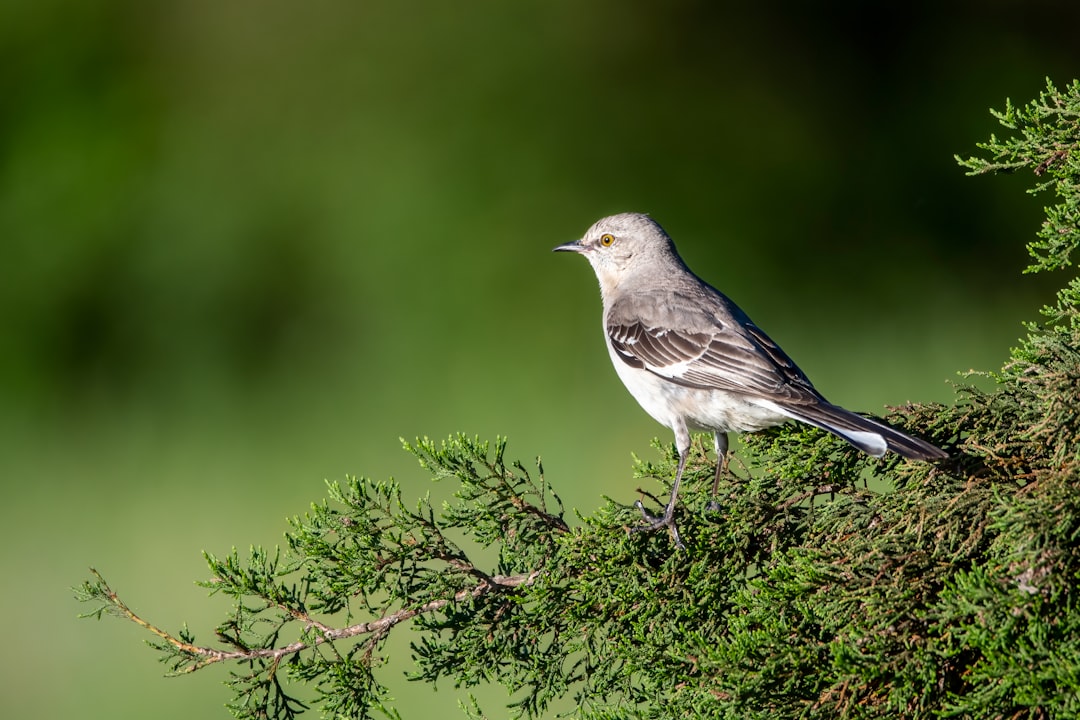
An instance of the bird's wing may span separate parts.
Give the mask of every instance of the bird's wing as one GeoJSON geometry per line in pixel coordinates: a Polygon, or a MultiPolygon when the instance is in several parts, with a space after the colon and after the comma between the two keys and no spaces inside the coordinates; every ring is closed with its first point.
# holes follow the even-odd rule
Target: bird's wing
{"type": "Polygon", "coordinates": [[[665,293],[660,299],[655,295],[625,295],[612,304],[606,316],[606,329],[609,341],[617,357],[631,366],[641,368],[681,385],[704,389],[715,389],[766,397],[779,402],[818,402],[822,399],[805,375],[776,343],[752,323],[746,315],[726,297],[711,288],[697,292],[665,293]]]}

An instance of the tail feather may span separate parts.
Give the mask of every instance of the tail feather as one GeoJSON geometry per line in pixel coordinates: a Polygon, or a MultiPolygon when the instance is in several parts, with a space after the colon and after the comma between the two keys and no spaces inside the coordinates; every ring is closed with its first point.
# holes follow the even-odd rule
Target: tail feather
{"type": "Polygon", "coordinates": [[[929,443],[901,432],[880,421],[857,414],[840,407],[823,402],[815,405],[776,406],[779,411],[792,418],[835,434],[871,456],[880,457],[888,450],[912,460],[936,460],[948,457],[947,453],[929,443]]]}

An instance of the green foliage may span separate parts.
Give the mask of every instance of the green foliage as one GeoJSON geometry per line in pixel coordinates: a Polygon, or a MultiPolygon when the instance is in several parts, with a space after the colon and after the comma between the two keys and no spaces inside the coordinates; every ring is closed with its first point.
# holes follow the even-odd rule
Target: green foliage
{"type": "Polygon", "coordinates": [[[1080,242],[1080,156],[1076,149],[1080,140],[1080,81],[1075,80],[1059,92],[1048,78],[1046,88],[1035,101],[1020,109],[1007,100],[1004,111],[990,111],[1003,126],[1014,133],[1003,141],[992,134],[988,142],[977,145],[991,155],[989,159],[973,157],[956,160],[973,175],[1031,169],[1040,181],[1028,192],[1037,193],[1052,188],[1060,199],[1058,204],[1045,208],[1047,218],[1038,234],[1040,239],[1029,244],[1028,248],[1035,261],[1026,272],[1057,269],[1071,265],[1070,255],[1080,242]]]}
{"type": "MultiPolygon", "coordinates": [[[[213,576],[206,588],[235,598],[233,611],[217,630],[222,650],[197,645],[186,629],[173,636],[135,616],[98,575],[80,589],[80,599],[100,603],[90,615],[118,614],[146,627],[173,672],[192,671],[217,662],[232,662],[233,713],[240,718],[291,718],[306,708],[287,688],[296,683],[311,686],[324,716],[358,718],[395,714],[379,677],[386,637],[398,624],[412,622],[416,681],[449,680],[461,688],[494,681],[510,689],[515,716],[539,717],[568,697],[580,718],[1059,718],[1080,716],[1080,491],[1080,282],[1073,279],[997,374],[992,391],[962,386],[956,406],[912,405],[893,409],[890,421],[947,449],[953,457],[937,465],[868,457],[833,437],[804,426],[786,426],[744,437],[742,450],[720,486],[721,511],[707,511],[713,464],[703,449],[689,464],[678,518],[687,551],[676,551],[665,533],[627,533],[642,520],[631,504],[612,500],[571,528],[537,461],[535,471],[505,459],[506,440],[491,444],[460,435],[438,444],[425,439],[405,446],[437,480],[456,484],[453,499],[436,508],[428,497],[409,507],[396,483],[354,479],[329,485],[329,499],[292,521],[285,551],[207,558],[213,576]]],[[[1033,170],[1043,190],[1051,182],[1060,199],[1031,249],[1037,270],[1065,267],[1080,238],[1077,222],[1080,83],[1059,94],[1051,85],[1034,104],[997,115],[1017,136],[981,145],[993,159],[963,161],[973,172],[1033,170]]],[[[635,465],[638,478],[672,478],[674,448],[659,444],[660,460],[635,465]]],[[[475,702],[466,713],[483,716],[475,702]]]]}

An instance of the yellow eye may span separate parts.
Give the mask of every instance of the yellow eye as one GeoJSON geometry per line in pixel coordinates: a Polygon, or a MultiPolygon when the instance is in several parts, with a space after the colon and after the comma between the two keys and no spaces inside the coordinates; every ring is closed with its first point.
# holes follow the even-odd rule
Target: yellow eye
{"type": "Polygon", "coordinates": [[[610,234],[603,234],[600,239],[601,246],[607,247],[611,246],[614,242],[615,238],[610,234]]]}

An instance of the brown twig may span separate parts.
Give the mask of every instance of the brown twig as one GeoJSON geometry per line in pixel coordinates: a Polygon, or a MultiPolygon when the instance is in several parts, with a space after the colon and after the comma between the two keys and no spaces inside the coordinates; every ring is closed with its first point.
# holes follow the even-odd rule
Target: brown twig
{"type": "Polygon", "coordinates": [[[130,609],[108,585],[96,570],[91,569],[112,606],[123,616],[157,636],[180,651],[200,658],[180,671],[186,673],[193,672],[208,665],[231,660],[244,661],[259,659],[270,659],[276,662],[282,658],[325,643],[370,634],[382,637],[394,626],[415,616],[437,611],[450,604],[477,598],[497,589],[508,589],[532,585],[540,573],[539,569],[527,574],[509,576],[494,575],[471,588],[462,590],[450,597],[430,601],[416,608],[404,608],[375,620],[337,629],[316,622],[305,616],[290,612],[296,618],[318,628],[319,632],[311,642],[299,641],[276,648],[270,648],[227,651],[188,643],[143,619],[130,609]]]}
{"type": "Polygon", "coordinates": [[[793,496],[776,506],[777,511],[784,511],[793,506],[809,498],[815,497],[819,495],[835,493],[843,488],[837,484],[827,484],[816,487],[793,496]]]}

